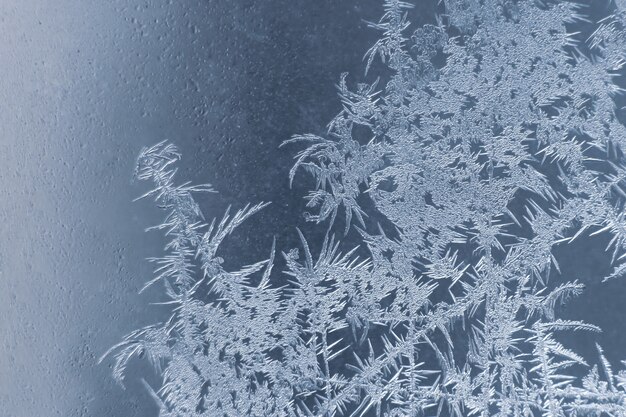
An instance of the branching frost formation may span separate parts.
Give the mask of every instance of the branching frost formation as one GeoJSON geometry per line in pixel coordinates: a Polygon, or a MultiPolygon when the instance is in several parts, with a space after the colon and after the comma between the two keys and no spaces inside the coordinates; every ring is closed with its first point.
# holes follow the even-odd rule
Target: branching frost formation
{"type": "Polygon", "coordinates": [[[164,257],[156,259],[157,275],[148,285],[161,281],[174,309],[169,321],[134,331],[108,353],[115,358],[114,376],[121,382],[130,357],[146,355],[163,379],[158,391],[148,387],[164,416],[530,416],[626,416],[626,371],[614,372],[599,345],[593,365],[558,339],[563,332],[600,332],[593,324],[559,318],[559,306],[585,289],[579,282],[561,274],[554,248],[596,235],[608,236],[613,271],[603,279],[617,278],[626,271],[625,164],[626,133],[617,105],[626,48],[626,3],[608,4],[609,13],[599,21],[591,19],[591,6],[572,2],[513,0],[445,0],[436,23],[412,29],[407,16],[412,5],[398,0],[385,0],[382,19],[370,25],[382,35],[364,57],[367,77],[380,70],[381,78],[349,88],[345,73],[337,84],[343,109],[330,123],[327,136],[301,135],[284,142],[291,147],[301,146],[289,180],[302,171],[316,180],[308,196],[309,219],[331,229],[339,214],[345,215],[345,231],[356,231],[370,255],[360,259],[329,235],[316,255],[300,231],[301,247],[283,253],[287,274],[273,273],[274,246],[267,260],[227,272],[218,253],[219,244],[239,225],[266,205],[249,206],[207,224],[191,194],[210,191],[210,186],[176,185],[174,164],[179,157],[175,147],[164,142],[143,150],[137,162],[137,177],[155,185],[149,194],[168,214],[158,227],[169,239],[164,257]],[[571,29],[576,27],[591,28],[589,37],[571,29]]]}

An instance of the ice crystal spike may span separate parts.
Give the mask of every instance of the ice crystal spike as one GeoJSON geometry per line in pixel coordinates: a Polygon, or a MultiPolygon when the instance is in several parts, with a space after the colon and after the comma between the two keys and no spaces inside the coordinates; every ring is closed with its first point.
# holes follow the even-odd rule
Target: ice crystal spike
{"type": "Polygon", "coordinates": [[[148,194],[166,211],[164,222],[156,227],[170,239],[151,283],[162,282],[174,307],[169,321],[137,330],[109,352],[115,360],[114,377],[121,381],[131,356],[147,356],[163,380],[158,388],[148,388],[164,416],[389,416],[626,416],[626,371],[613,367],[598,344],[596,358],[586,358],[560,339],[563,332],[583,332],[593,338],[601,330],[592,324],[560,317],[560,305],[585,292],[582,284],[563,274],[554,247],[596,235],[606,235],[614,269],[599,279],[616,278],[626,270],[625,167],[626,132],[615,104],[622,91],[616,78],[623,65],[626,48],[626,2],[610,3],[606,16],[597,22],[581,2],[513,0],[442,0],[438,25],[411,26],[407,13],[412,4],[396,0],[384,0],[382,19],[369,25],[382,34],[365,56],[366,81],[352,89],[351,78],[343,74],[338,85],[342,111],[330,122],[327,136],[301,135],[284,142],[290,147],[300,147],[288,180],[301,173],[314,177],[316,186],[307,195],[310,218],[329,230],[318,254],[299,229],[300,247],[282,251],[286,271],[275,271],[274,245],[268,259],[233,271],[226,270],[218,254],[220,244],[235,228],[266,205],[251,205],[208,224],[192,196],[211,187],[176,183],[174,164],[180,157],[174,145],[162,142],[141,152],[135,177],[154,183],[148,194]],[[334,235],[333,221],[342,214],[370,254],[359,257],[334,235]],[[572,24],[583,25],[590,38],[571,31],[572,24]],[[372,75],[378,60],[388,68],[372,75]]]}

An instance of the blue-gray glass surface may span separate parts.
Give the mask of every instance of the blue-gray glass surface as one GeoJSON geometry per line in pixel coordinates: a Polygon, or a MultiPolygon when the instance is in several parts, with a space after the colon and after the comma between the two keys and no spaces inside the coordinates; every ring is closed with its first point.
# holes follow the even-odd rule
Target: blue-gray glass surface
{"type": "Polygon", "coordinates": [[[514,0],[372,1],[95,2],[30,0],[0,4],[2,128],[0,279],[0,416],[307,416],[626,415],[622,319],[625,265],[623,80],[626,10],[623,0],[590,2],[514,0]]]}

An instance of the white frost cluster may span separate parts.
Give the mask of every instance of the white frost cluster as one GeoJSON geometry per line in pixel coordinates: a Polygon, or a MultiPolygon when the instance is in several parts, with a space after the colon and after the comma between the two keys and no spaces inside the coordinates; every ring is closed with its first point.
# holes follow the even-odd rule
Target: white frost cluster
{"type": "Polygon", "coordinates": [[[623,207],[626,200],[626,132],[616,107],[626,48],[626,17],[623,0],[611,5],[612,13],[598,22],[590,20],[589,6],[567,1],[497,0],[444,0],[437,24],[411,29],[406,12],[412,5],[398,0],[385,0],[382,20],[370,25],[383,34],[366,55],[367,77],[380,70],[381,78],[349,88],[345,74],[338,84],[343,109],[330,123],[327,137],[295,136],[287,144],[304,144],[290,175],[303,171],[314,177],[316,186],[307,196],[311,219],[332,229],[339,212],[345,214],[345,229],[357,231],[370,255],[359,259],[328,234],[319,254],[313,254],[301,233],[301,248],[283,253],[288,281],[282,272],[273,273],[274,247],[267,260],[228,272],[217,254],[220,243],[241,223],[265,206],[251,206],[207,224],[191,194],[211,189],[175,183],[173,165],[180,156],[171,144],[161,143],[143,151],[138,160],[137,177],[155,184],[149,195],[168,213],[160,228],[170,239],[152,282],[162,281],[174,307],[169,321],[135,331],[109,352],[115,359],[114,376],[121,381],[130,357],[147,356],[162,378],[162,386],[152,392],[163,416],[453,416],[626,416],[626,371],[615,373],[598,345],[597,357],[586,359],[558,340],[563,331],[600,332],[596,325],[558,318],[560,304],[583,292],[583,286],[560,273],[554,247],[597,234],[609,234],[613,270],[605,279],[621,276],[626,269],[626,224],[623,207]],[[589,37],[571,31],[576,24],[591,28],[589,37]]]}

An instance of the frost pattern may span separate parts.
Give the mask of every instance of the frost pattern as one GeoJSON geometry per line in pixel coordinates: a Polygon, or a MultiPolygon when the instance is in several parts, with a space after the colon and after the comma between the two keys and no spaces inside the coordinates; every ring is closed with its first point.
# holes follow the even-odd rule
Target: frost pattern
{"type": "Polygon", "coordinates": [[[345,216],[345,233],[357,231],[370,254],[360,259],[328,233],[319,253],[314,254],[300,231],[301,247],[283,253],[289,283],[272,271],[276,255],[273,246],[268,259],[232,272],[224,269],[218,246],[235,228],[267,204],[249,206],[206,223],[191,193],[212,191],[209,186],[177,185],[174,164],[180,158],[173,144],[161,143],[143,150],[137,162],[137,178],[154,183],[150,196],[167,212],[164,222],[155,227],[170,238],[151,283],[162,282],[174,308],[170,320],[133,332],[107,353],[115,358],[114,377],[123,383],[124,370],[132,356],[147,356],[163,380],[158,391],[148,387],[164,416],[332,416],[336,415],[431,416],[626,416],[626,370],[615,373],[598,345],[594,365],[559,341],[560,332],[600,332],[595,325],[559,318],[558,306],[583,292],[583,285],[561,274],[554,248],[591,235],[609,234],[613,271],[605,279],[621,276],[626,271],[625,164],[626,132],[616,105],[626,43],[626,2],[619,0],[599,23],[590,19],[590,6],[562,1],[445,0],[437,25],[426,24],[410,32],[405,1],[385,0],[383,18],[370,26],[383,34],[366,55],[366,71],[382,75],[376,81],[349,88],[347,75],[342,75],[338,86],[343,109],[330,123],[327,136],[297,135],[284,144],[304,144],[289,175],[291,180],[302,170],[315,179],[316,186],[308,195],[309,219],[335,230],[340,212],[345,216]],[[589,38],[571,30],[573,24],[591,29],[589,38]]]}

